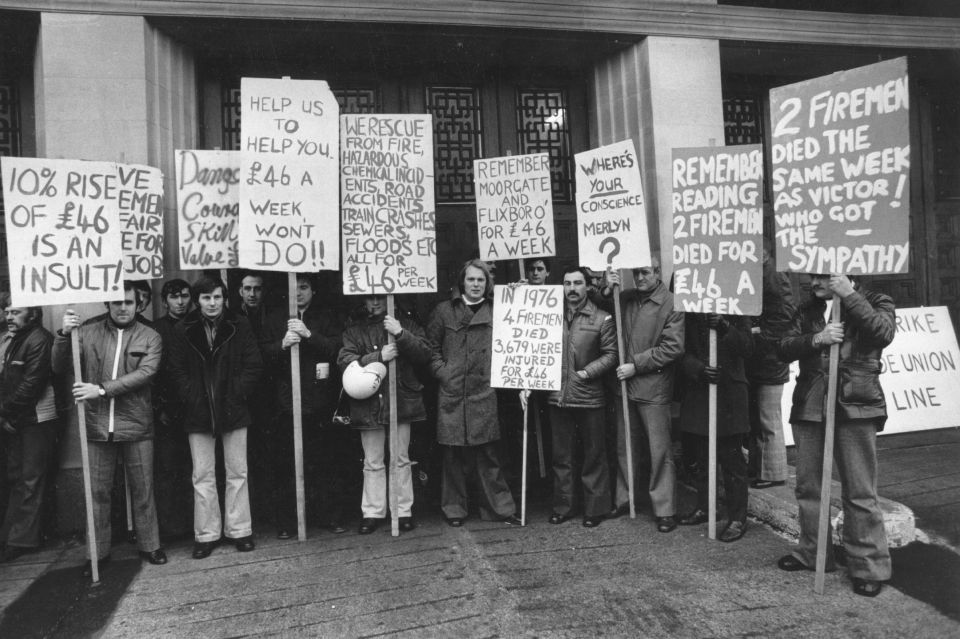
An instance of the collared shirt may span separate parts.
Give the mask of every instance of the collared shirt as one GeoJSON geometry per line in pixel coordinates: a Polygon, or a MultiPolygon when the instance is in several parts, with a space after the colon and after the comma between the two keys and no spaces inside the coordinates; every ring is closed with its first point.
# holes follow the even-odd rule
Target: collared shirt
{"type": "Polygon", "coordinates": [[[209,319],[205,316],[202,317],[202,321],[209,348],[210,346],[211,350],[215,341],[217,332],[222,321],[223,315],[222,313],[213,319],[209,319]]]}

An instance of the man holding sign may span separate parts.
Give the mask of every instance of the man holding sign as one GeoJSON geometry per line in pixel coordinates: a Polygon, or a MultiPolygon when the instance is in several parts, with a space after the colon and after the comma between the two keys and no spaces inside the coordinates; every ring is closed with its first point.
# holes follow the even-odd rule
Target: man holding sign
{"type": "Polygon", "coordinates": [[[554,485],[553,512],[549,520],[553,524],[563,523],[572,516],[574,497],[574,454],[578,430],[583,444],[583,465],[580,475],[584,496],[584,527],[594,527],[600,524],[608,512],[610,504],[610,484],[605,442],[606,435],[604,375],[617,365],[617,342],[614,318],[587,299],[588,275],[583,267],[567,267],[563,273],[564,309],[561,390],[552,392],[549,398],[552,429],[554,485]]]}
{"type": "MultiPolygon", "coordinates": [[[[880,593],[883,581],[890,580],[892,568],[882,516],[877,499],[877,468],[876,435],[883,428],[887,415],[884,395],[879,382],[882,349],[891,343],[896,331],[894,302],[889,296],[860,289],[855,280],[845,275],[811,275],[811,298],[799,307],[791,333],[779,342],[780,353],[786,361],[799,360],[800,372],[794,392],[790,420],[797,449],[797,497],[801,530],[797,549],[779,560],[778,566],[785,571],[813,570],[816,560],[825,433],[825,410],[830,346],[839,343],[840,360],[837,390],[835,444],[837,465],[842,483],[843,541],[847,565],[856,595],[872,597],[880,593]],[[827,299],[841,305],[841,322],[826,322],[827,299]]],[[[827,553],[826,570],[834,569],[832,553],[827,553]]]]}

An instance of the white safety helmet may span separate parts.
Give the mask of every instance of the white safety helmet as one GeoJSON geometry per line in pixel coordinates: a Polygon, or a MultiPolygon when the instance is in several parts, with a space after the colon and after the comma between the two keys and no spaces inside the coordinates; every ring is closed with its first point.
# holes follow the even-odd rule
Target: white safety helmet
{"type": "Polygon", "coordinates": [[[342,385],[344,390],[351,398],[359,400],[367,399],[376,393],[387,374],[387,368],[381,362],[373,362],[363,367],[355,360],[348,365],[342,376],[342,385]]]}

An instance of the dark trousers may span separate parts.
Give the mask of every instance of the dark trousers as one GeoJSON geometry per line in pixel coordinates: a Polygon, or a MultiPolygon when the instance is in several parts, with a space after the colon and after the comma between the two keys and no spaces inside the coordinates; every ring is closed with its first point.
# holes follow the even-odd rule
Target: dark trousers
{"type": "MultiPolygon", "coordinates": [[[[742,435],[717,436],[717,462],[720,467],[724,485],[724,494],[728,520],[745,522],[747,514],[748,488],[747,475],[747,465],[742,450],[742,435]]],[[[695,456],[694,484],[697,491],[697,507],[707,512],[709,503],[708,478],[708,437],[690,434],[685,434],[684,441],[685,451],[688,445],[693,447],[691,454],[695,456]]]]}
{"type": "Polygon", "coordinates": [[[162,538],[166,538],[193,535],[193,508],[192,459],[187,435],[180,426],[178,417],[170,417],[164,411],[159,411],[155,418],[154,459],[154,467],[155,477],[154,488],[160,534],[162,538]]]}
{"type": "Polygon", "coordinates": [[[472,446],[443,446],[443,471],[441,491],[441,505],[443,513],[447,518],[465,518],[468,514],[468,481],[472,480],[476,482],[480,495],[479,509],[481,518],[487,520],[501,520],[514,514],[516,510],[514,499],[504,478],[498,455],[498,443],[495,441],[472,446]]]}
{"type": "Polygon", "coordinates": [[[37,424],[25,426],[16,434],[4,434],[4,444],[7,448],[7,477],[11,488],[5,516],[0,531],[0,540],[10,546],[34,548],[41,544],[41,520],[43,500],[48,472],[52,459],[58,424],[56,419],[37,424]]]}
{"type": "Polygon", "coordinates": [[[583,489],[584,516],[595,517],[608,513],[611,505],[610,475],[606,457],[606,428],[604,408],[561,408],[551,405],[550,412],[552,431],[552,463],[554,479],[553,512],[565,516],[574,511],[576,472],[574,460],[578,433],[582,443],[583,455],[582,467],[579,474],[583,489]]]}

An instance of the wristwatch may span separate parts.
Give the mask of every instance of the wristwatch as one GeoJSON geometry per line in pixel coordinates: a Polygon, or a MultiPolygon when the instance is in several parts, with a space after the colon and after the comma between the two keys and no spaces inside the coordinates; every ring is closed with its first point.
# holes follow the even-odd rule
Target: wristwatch
{"type": "Polygon", "coordinates": [[[105,397],[106,393],[105,389],[101,383],[99,386],[98,392],[100,397],[105,397]]]}

